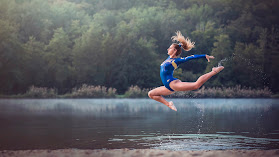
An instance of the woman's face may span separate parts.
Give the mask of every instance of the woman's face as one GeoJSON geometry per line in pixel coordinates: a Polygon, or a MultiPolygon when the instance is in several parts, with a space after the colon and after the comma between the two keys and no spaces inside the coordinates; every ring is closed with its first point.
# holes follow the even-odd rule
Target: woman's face
{"type": "Polygon", "coordinates": [[[176,53],[177,50],[175,49],[175,45],[171,44],[173,45],[169,45],[171,46],[166,50],[168,51],[168,55],[172,55],[176,53]]]}

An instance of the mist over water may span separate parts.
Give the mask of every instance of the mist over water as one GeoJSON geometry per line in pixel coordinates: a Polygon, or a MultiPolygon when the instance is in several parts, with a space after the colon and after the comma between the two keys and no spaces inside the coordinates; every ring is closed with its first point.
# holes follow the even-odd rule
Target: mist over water
{"type": "Polygon", "coordinates": [[[2,99],[0,102],[0,150],[9,149],[15,150],[22,149],[55,149],[72,148],[89,149],[148,148],[174,150],[204,150],[227,149],[274,149],[279,147],[279,127],[278,123],[279,115],[279,103],[277,99],[172,99],[179,112],[174,112],[167,107],[152,100],[148,99],[15,99],[2,99]]]}

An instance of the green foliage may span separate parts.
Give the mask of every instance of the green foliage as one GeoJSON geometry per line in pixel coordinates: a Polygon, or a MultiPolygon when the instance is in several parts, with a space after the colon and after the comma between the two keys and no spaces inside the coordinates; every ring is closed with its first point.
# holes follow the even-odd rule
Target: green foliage
{"type": "MultiPolygon", "coordinates": [[[[10,11],[6,8],[0,11],[3,13],[0,16],[0,77],[0,92],[3,93],[10,94],[14,92],[12,91],[18,91],[23,92],[25,87],[26,89],[25,82],[24,71],[21,67],[25,66],[25,57],[23,52],[22,54],[22,46],[17,36],[18,31],[18,27],[16,23],[15,23],[11,20],[8,19],[9,16],[8,11],[10,11]]],[[[2,1],[1,0],[0,5],[2,9],[2,4],[4,5],[3,7],[9,7],[9,5],[7,1],[2,1]]]]}
{"type": "MultiPolygon", "coordinates": [[[[116,98],[114,97],[122,98],[146,98],[148,93],[152,89],[142,89],[137,86],[130,86],[124,95],[117,95],[115,88],[107,88],[103,86],[95,86],[83,84],[80,88],[73,88],[71,93],[67,93],[62,95],[58,95],[57,90],[52,88],[40,87],[31,86],[28,91],[24,94],[12,95],[0,95],[0,98],[116,98]]],[[[270,98],[270,97],[274,98],[278,98],[278,94],[273,95],[269,88],[265,87],[261,89],[255,89],[243,87],[239,85],[233,87],[218,87],[208,88],[202,87],[201,89],[194,91],[189,91],[177,92],[165,97],[180,98],[270,98]]]]}
{"type": "Polygon", "coordinates": [[[26,83],[28,86],[34,85],[35,86],[46,86],[45,81],[46,81],[45,77],[47,70],[47,63],[45,58],[44,50],[45,45],[39,41],[36,40],[35,37],[31,36],[29,37],[29,41],[24,44],[23,46],[26,58],[26,63],[24,66],[25,70],[24,75],[25,73],[26,83]]]}
{"type": "Polygon", "coordinates": [[[159,75],[159,67],[161,62],[167,58],[166,50],[171,43],[170,37],[178,30],[197,43],[193,51],[181,53],[183,57],[193,54],[209,54],[216,57],[209,64],[204,60],[198,60],[183,64],[175,73],[175,76],[183,81],[194,81],[201,75],[207,72],[221,60],[228,58],[222,64],[226,69],[219,75],[215,76],[205,84],[210,87],[217,86],[229,87],[238,85],[256,88],[267,86],[274,92],[279,92],[279,75],[278,68],[279,64],[278,23],[279,3],[275,1],[231,0],[213,0],[209,1],[183,0],[170,1],[166,0],[116,0],[108,0],[104,1],[98,0],[52,0],[48,1],[42,0],[0,0],[0,94],[13,94],[24,93],[31,85],[48,88],[55,87],[59,94],[69,93],[72,88],[87,84],[115,88],[121,95],[133,85],[141,89],[147,89],[162,85],[159,75]]]}
{"type": "Polygon", "coordinates": [[[180,68],[178,69],[174,72],[174,77],[187,82],[195,82],[201,74],[193,74],[193,72],[191,71],[182,71],[182,69],[180,68]]]}
{"type": "Polygon", "coordinates": [[[263,51],[254,45],[252,44],[246,45],[242,43],[236,43],[235,48],[235,56],[233,62],[234,63],[232,69],[235,73],[240,74],[235,76],[235,77],[239,82],[241,84],[245,84],[246,86],[253,87],[257,86],[261,87],[263,86],[264,76],[263,67],[264,69],[264,56],[263,51]]]}
{"type": "Polygon", "coordinates": [[[148,97],[148,95],[149,89],[141,89],[137,86],[131,86],[131,88],[130,86],[126,92],[125,91],[124,97],[129,98],[144,98],[148,97]]]}
{"type": "Polygon", "coordinates": [[[66,98],[112,98],[116,96],[116,89],[112,88],[107,88],[103,86],[95,86],[84,84],[79,88],[74,88],[72,89],[72,93],[64,95],[63,97],[66,98]]]}
{"type": "MultiPolygon", "coordinates": [[[[211,53],[213,47],[215,43],[215,38],[214,38],[218,33],[219,35],[218,29],[215,28],[215,23],[210,21],[208,21],[203,27],[199,27],[194,31],[190,34],[193,36],[193,41],[197,41],[198,42],[195,47],[193,51],[197,51],[194,53],[201,54],[208,54],[215,55],[211,53]]],[[[195,74],[200,73],[204,73],[204,69],[207,67],[208,63],[203,60],[198,60],[194,62],[192,62],[186,66],[184,67],[183,68],[194,72],[195,74]]],[[[217,60],[221,59],[219,58],[215,59],[217,60]]],[[[213,60],[212,60],[213,62],[215,61],[213,60]]]]}
{"type": "Polygon", "coordinates": [[[59,28],[54,31],[54,34],[52,39],[51,39],[49,43],[46,47],[46,51],[45,56],[47,63],[47,78],[49,81],[51,86],[55,86],[60,89],[64,87],[70,86],[71,88],[71,79],[73,70],[72,65],[73,56],[70,48],[70,41],[68,36],[64,30],[62,29],[64,28],[59,28]]]}
{"type": "Polygon", "coordinates": [[[169,96],[169,97],[182,98],[270,98],[272,95],[272,93],[269,88],[266,87],[261,89],[255,89],[242,87],[239,85],[238,85],[234,87],[221,87],[205,88],[204,85],[201,89],[194,91],[177,92],[169,96]]]}
{"type": "Polygon", "coordinates": [[[45,87],[39,87],[31,86],[27,92],[23,95],[23,97],[34,98],[53,98],[57,97],[57,91],[54,89],[53,88],[49,89],[45,87]]]}

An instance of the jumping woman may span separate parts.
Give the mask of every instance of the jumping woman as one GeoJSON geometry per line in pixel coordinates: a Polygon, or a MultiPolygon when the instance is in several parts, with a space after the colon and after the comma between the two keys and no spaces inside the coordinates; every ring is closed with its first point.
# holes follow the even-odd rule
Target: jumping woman
{"type": "Polygon", "coordinates": [[[214,57],[205,54],[201,55],[194,55],[186,57],[185,58],[179,57],[182,51],[181,47],[186,51],[190,51],[194,46],[195,43],[190,41],[190,39],[186,38],[182,35],[180,31],[176,31],[176,35],[171,38],[173,41],[177,41],[180,43],[178,44],[174,43],[170,45],[171,46],[167,49],[169,57],[161,64],[160,69],[160,76],[164,86],[158,87],[148,92],[148,96],[153,99],[164,104],[170,108],[175,111],[177,111],[177,110],[172,101],[169,102],[165,100],[162,96],[169,95],[175,92],[176,91],[189,91],[198,89],[209,79],[225,68],[222,66],[212,68],[212,71],[201,76],[200,76],[196,82],[183,82],[178,79],[173,77],[173,71],[178,68],[179,65],[183,63],[193,59],[206,58],[209,63],[210,59],[214,59],[214,57]]]}

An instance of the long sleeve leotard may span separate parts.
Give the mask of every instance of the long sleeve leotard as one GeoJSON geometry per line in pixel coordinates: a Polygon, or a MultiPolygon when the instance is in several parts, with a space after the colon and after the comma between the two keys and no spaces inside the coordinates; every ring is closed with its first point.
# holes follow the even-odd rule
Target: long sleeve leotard
{"type": "Polygon", "coordinates": [[[181,64],[188,61],[193,59],[206,58],[206,55],[204,54],[202,55],[194,55],[183,58],[171,58],[169,57],[161,64],[160,69],[160,76],[163,83],[165,87],[171,91],[175,91],[172,89],[171,89],[169,85],[171,81],[177,80],[177,78],[174,78],[173,75],[174,70],[178,68],[180,64],[181,64]]]}

